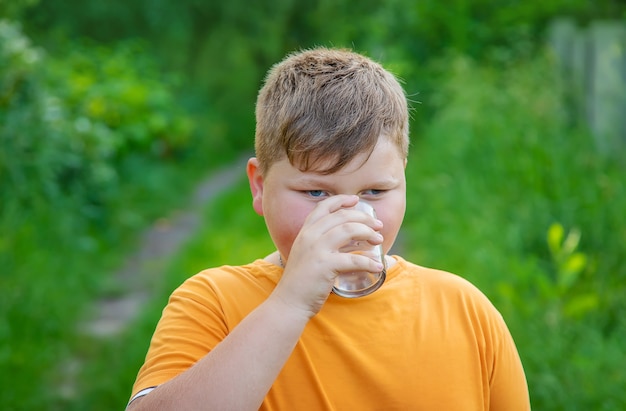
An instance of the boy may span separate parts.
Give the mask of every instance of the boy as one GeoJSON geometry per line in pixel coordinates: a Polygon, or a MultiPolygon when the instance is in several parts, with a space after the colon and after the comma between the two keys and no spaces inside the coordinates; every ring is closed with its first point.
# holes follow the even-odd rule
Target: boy
{"type": "Polygon", "coordinates": [[[398,256],[385,256],[387,280],[375,293],[351,300],[330,292],[336,276],[355,271],[381,272],[383,265],[370,258],[341,251],[351,241],[365,241],[389,251],[399,231],[405,209],[405,170],[408,148],[408,114],[406,98],[397,80],[377,63],[351,51],[320,48],[293,54],[272,68],[257,99],[256,158],[249,159],[247,170],[255,212],[263,216],[277,251],[245,266],[212,268],[190,278],[173,293],[154,334],[146,361],[136,380],[128,410],[465,410],[526,410],[530,409],[525,377],[516,348],[503,319],[482,293],[458,276],[413,265],[398,256]],[[376,218],[353,208],[361,198],[376,210],[376,218]]]}

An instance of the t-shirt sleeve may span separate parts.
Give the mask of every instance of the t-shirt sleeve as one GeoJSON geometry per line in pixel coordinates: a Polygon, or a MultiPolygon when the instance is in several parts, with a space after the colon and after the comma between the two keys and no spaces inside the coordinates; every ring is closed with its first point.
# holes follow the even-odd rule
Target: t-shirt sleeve
{"type": "Polygon", "coordinates": [[[172,294],[152,337],[145,361],[139,372],[132,391],[133,395],[146,388],[160,385],[187,370],[214,348],[228,334],[228,328],[217,297],[212,292],[199,278],[193,278],[188,280],[172,294]],[[201,287],[203,292],[198,292],[201,287]]]}
{"type": "Polygon", "coordinates": [[[448,304],[458,310],[456,318],[460,321],[459,329],[470,323],[472,338],[478,342],[481,360],[484,394],[484,407],[492,411],[525,411],[530,410],[530,403],[527,383],[522,363],[515,343],[502,315],[484,293],[468,281],[458,276],[436,271],[431,271],[438,275],[429,279],[435,284],[434,288],[429,290],[431,296],[435,294],[434,290],[439,290],[440,294],[444,296],[448,304]],[[466,324],[463,319],[468,319],[466,324]]]}
{"type": "Polygon", "coordinates": [[[513,339],[502,317],[499,314],[496,319],[495,330],[496,337],[494,347],[494,360],[490,383],[490,410],[495,411],[523,411],[530,410],[529,392],[525,375],[519,355],[513,339]]]}

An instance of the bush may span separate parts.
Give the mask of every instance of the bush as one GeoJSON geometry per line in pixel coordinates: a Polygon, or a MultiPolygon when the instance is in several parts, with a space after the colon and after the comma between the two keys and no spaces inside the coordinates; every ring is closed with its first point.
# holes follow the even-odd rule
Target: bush
{"type": "Polygon", "coordinates": [[[4,409],[66,409],[58,400],[66,372],[62,359],[78,347],[75,325],[86,315],[90,300],[106,291],[108,277],[136,233],[146,222],[182,201],[194,179],[188,179],[190,164],[177,164],[191,149],[194,123],[175,102],[171,83],[160,74],[137,42],[131,42],[108,48],[87,44],[67,43],[61,58],[51,55],[34,46],[15,23],[0,19],[0,206],[0,289],[4,290],[0,303],[0,340],[9,342],[0,346],[0,395],[4,409]]]}
{"type": "Polygon", "coordinates": [[[0,57],[4,63],[0,73],[4,79],[0,101],[2,112],[0,178],[1,195],[10,197],[22,206],[29,207],[37,199],[55,203],[70,198],[76,200],[78,211],[88,215],[103,204],[116,191],[125,161],[130,157],[140,156],[155,162],[170,158],[187,148],[193,131],[193,122],[175,102],[169,82],[159,75],[157,69],[137,42],[130,42],[111,48],[80,44],[68,44],[62,58],[50,57],[30,45],[27,38],[20,34],[18,27],[5,21],[2,25],[0,57]]]}

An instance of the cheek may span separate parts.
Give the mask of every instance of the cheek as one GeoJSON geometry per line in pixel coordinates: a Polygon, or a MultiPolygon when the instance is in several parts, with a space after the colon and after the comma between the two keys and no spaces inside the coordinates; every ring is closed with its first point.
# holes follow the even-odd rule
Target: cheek
{"type": "Polygon", "coordinates": [[[272,238],[276,246],[283,254],[288,255],[294,241],[301,229],[310,210],[296,207],[282,207],[275,208],[271,216],[266,214],[266,222],[272,238]]]}
{"type": "Polygon", "coordinates": [[[296,219],[288,218],[284,218],[284,216],[278,216],[278,220],[274,230],[275,231],[277,244],[280,248],[290,249],[293,242],[297,236],[302,226],[301,222],[296,219]]]}

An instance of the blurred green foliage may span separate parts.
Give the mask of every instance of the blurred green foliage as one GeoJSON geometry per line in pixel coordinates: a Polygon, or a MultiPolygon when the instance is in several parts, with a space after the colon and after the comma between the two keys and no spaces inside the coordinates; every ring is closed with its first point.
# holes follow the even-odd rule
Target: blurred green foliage
{"type": "MultiPolygon", "coordinates": [[[[504,66],[479,66],[473,61],[464,57],[451,57],[444,60],[447,67],[436,102],[440,107],[430,124],[430,131],[415,151],[421,163],[427,160],[419,158],[422,145],[431,149],[435,160],[448,159],[447,167],[431,180],[434,188],[449,194],[443,207],[466,216],[466,232],[462,236],[471,242],[487,240],[486,236],[509,247],[512,252],[544,250],[537,258],[537,263],[548,272],[553,282],[564,284],[564,267],[572,257],[572,244],[558,249],[559,234],[552,230],[550,237],[551,250],[545,247],[547,229],[555,223],[581,231],[580,247],[588,251],[590,261],[579,267],[564,291],[573,288],[574,279],[583,279],[596,292],[607,293],[601,297],[604,314],[613,321],[617,310],[626,307],[617,295],[625,292],[626,272],[623,263],[625,232],[622,208],[616,205],[626,202],[626,189],[623,178],[623,165],[597,154],[593,142],[585,132],[570,128],[571,121],[562,101],[563,89],[553,65],[547,58],[536,58],[531,62],[513,59],[504,66]],[[540,228],[530,231],[526,226],[540,228]]],[[[481,275],[485,288],[499,281],[481,275]]],[[[475,258],[491,258],[498,253],[477,254],[475,258]]],[[[535,281],[534,276],[519,281],[535,281]]],[[[460,266],[462,273],[467,271],[465,266],[460,266]]],[[[422,230],[409,230],[416,234],[422,230]]]]}
{"type": "Polygon", "coordinates": [[[24,11],[33,6],[37,4],[40,0],[0,0],[0,19],[4,18],[8,18],[15,19],[19,18],[24,11]]]}
{"type": "Polygon", "coordinates": [[[404,228],[406,255],[415,261],[461,274],[479,286],[502,312],[513,333],[525,365],[534,409],[547,410],[617,410],[626,407],[626,399],[621,388],[626,382],[626,371],[617,365],[626,362],[626,351],[622,342],[626,337],[626,305],[622,297],[626,292],[626,214],[626,186],[624,166],[598,153],[590,136],[584,131],[573,129],[563,104],[563,88],[552,61],[541,53],[530,57],[509,59],[505,64],[484,65],[464,56],[449,55],[438,63],[440,90],[430,103],[437,104],[436,114],[414,141],[408,165],[408,206],[404,228]]]}
{"type": "MultiPolygon", "coordinates": [[[[413,262],[457,272],[481,287],[503,314],[516,340],[527,373],[533,410],[622,410],[626,405],[626,397],[622,389],[626,380],[624,340],[626,336],[624,295],[626,227],[626,185],[623,167],[597,153],[588,134],[571,128],[559,96],[563,91],[551,61],[544,55],[511,60],[504,66],[483,66],[464,56],[452,55],[435,64],[441,88],[436,98],[428,103],[437,105],[436,116],[418,133],[414,133],[407,171],[407,212],[397,251],[413,262]]],[[[273,248],[262,219],[251,210],[248,186],[243,182],[208,206],[199,232],[171,265],[164,282],[155,288],[155,297],[141,320],[120,340],[106,343],[97,353],[105,351],[117,365],[115,380],[132,384],[158,317],[171,291],[191,274],[211,266],[245,263],[270,253],[273,248]],[[122,350],[128,341],[141,345],[141,349],[122,350]]],[[[95,402],[108,397],[113,401],[100,409],[113,408],[129,395],[123,384],[93,387],[81,407],[99,409],[95,402]]],[[[111,370],[109,361],[103,361],[86,371],[85,382],[111,370]]]]}
{"type": "Polygon", "coordinates": [[[173,181],[181,189],[192,185],[182,180],[186,174],[173,169],[178,161],[188,159],[194,132],[194,120],[175,103],[170,82],[161,75],[137,42],[125,42],[110,46],[85,45],[79,42],[65,44],[68,48],[62,58],[51,55],[33,44],[16,23],[0,19],[0,241],[0,289],[4,290],[0,304],[0,340],[9,342],[0,348],[0,366],[2,378],[2,402],[9,409],[38,409],[55,398],[58,387],[47,382],[56,379],[60,355],[72,348],[63,341],[72,341],[75,331],[71,325],[80,319],[86,303],[101,290],[116,258],[120,259],[134,231],[180,201],[181,197],[167,192],[173,181]],[[44,387],[37,396],[30,395],[33,384],[44,387]],[[92,266],[96,255],[99,266],[92,266]]]}
{"type": "Polygon", "coordinates": [[[483,289],[507,318],[526,367],[534,409],[613,410],[626,408],[624,361],[626,271],[624,262],[626,191],[623,166],[599,155],[585,131],[574,129],[562,102],[562,87],[550,61],[542,55],[544,28],[553,17],[571,16],[581,25],[600,18],[625,18],[626,5],[616,0],[497,1],[493,0],[413,1],[281,0],[266,2],[178,0],[93,1],[75,0],[0,0],[0,290],[0,341],[0,380],[2,409],[122,409],[160,310],[171,290],[187,276],[206,266],[244,262],[266,254],[272,249],[262,219],[251,212],[245,183],[207,209],[207,225],[173,263],[165,281],[153,286],[157,294],[138,325],[117,341],[94,341],[78,334],[74,325],[87,314],[90,299],[112,292],[108,277],[136,241],[136,233],[155,218],[183,203],[191,186],[208,169],[231,158],[234,151],[251,150],[254,130],[254,100],[267,68],[291,51],[316,45],[351,47],[379,60],[401,77],[413,103],[413,140],[409,165],[409,207],[402,239],[402,253],[410,260],[463,274],[483,289]],[[77,356],[85,364],[72,395],[61,391],[72,373],[64,359],[77,356]]]}
{"type": "MultiPolygon", "coordinates": [[[[230,137],[229,143],[240,149],[249,147],[256,93],[268,67],[293,50],[318,45],[352,47],[388,63],[393,70],[411,65],[411,76],[397,70],[411,93],[424,93],[436,87],[420,69],[425,68],[428,61],[450,48],[477,58],[490,58],[496,46],[500,52],[534,46],[541,41],[546,23],[555,16],[569,15],[583,24],[595,18],[624,16],[625,7],[615,0],[567,0],[539,1],[455,0],[444,5],[434,0],[418,1],[394,0],[382,2],[371,0],[323,0],[315,2],[284,0],[249,2],[237,0],[225,2],[190,0],[112,0],[105,2],[74,0],[47,0],[24,12],[24,24],[40,43],[53,46],[58,35],[87,37],[102,42],[114,42],[125,39],[140,37],[148,42],[151,49],[167,68],[184,74],[186,81],[185,100],[186,106],[198,113],[214,112],[211,121],[220,125],[230,137]]],[[[427,112],[417,111],[414,116],[427,118],[427,112]]]]}
{"type": "Polygon", "coordinates": [[[17,25],[0,20],[0,110],[0,143],[3,149],[0,155],[0,195],[26,207],[38,200],[46,201],[48,206],[72,198],[78,202],[78,212],[94,212],[118,187],[125,160],[132,156],[142,156],[156,161],[173,156],[188,146],[194,126],[193,121],[175,102],[166,79],[162,78],[140,45],[136,42],[119,44],[114,48],[73,43],[61,58],[55,58],[32,46],[17,25]]]}

